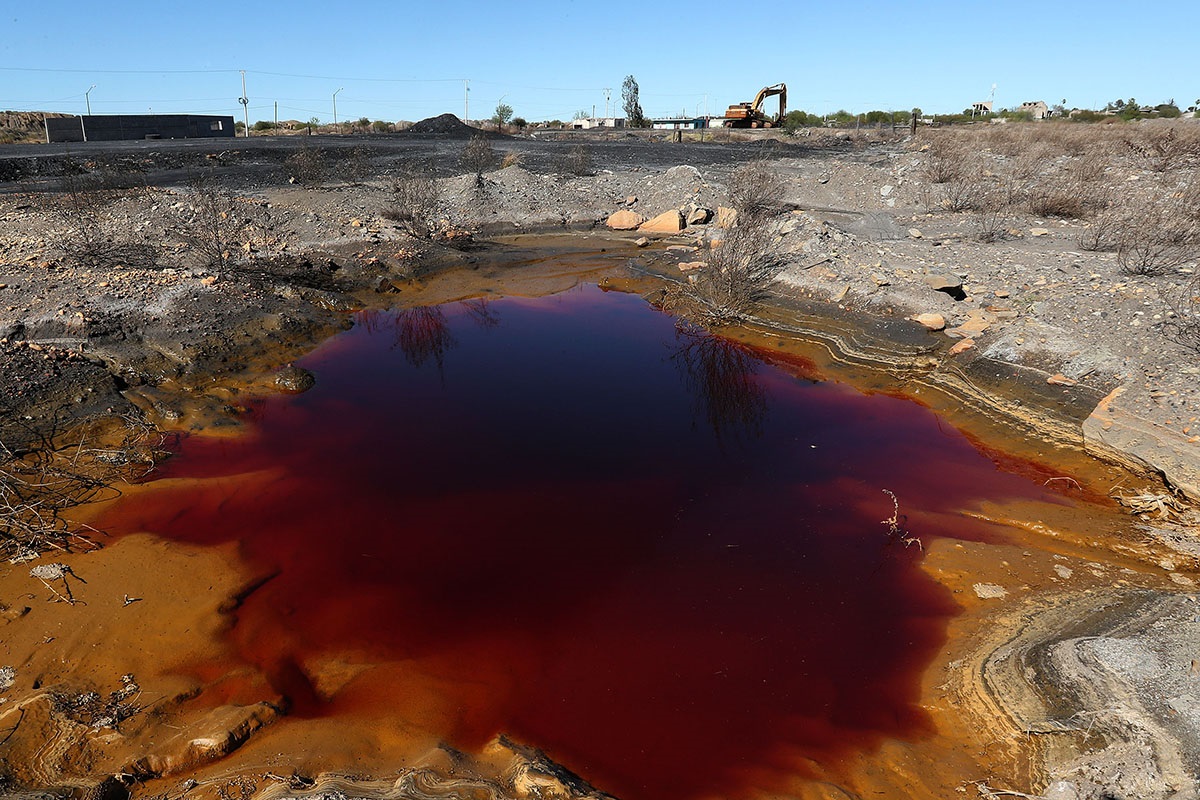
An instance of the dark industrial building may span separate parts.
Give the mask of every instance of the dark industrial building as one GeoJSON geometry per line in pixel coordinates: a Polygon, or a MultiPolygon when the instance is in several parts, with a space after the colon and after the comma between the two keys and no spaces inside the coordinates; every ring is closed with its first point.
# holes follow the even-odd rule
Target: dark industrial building
{"type": "Polygon", "coordinates": [[[235,137],[235,124],[233,116],[213,116],[174,114],[148,115],[121,115],[85,116],[47,119],[47,137],[49,142],[68,142],[229,137],[235,137]]]}

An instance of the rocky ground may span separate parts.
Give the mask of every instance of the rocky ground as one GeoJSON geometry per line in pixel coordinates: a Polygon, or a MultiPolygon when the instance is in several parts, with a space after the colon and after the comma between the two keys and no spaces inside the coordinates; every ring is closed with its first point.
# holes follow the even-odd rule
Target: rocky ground
{"type": "MultiPolygon", "coordinates": [[[[493,162],[468,171],[461,161],[471,133],[442,117],[408,134],[376,138],[294,137],[284,140],[112,144],[71,150],[18,145],[0,152],[0,438],[13,450],[89,415],[143,413],[163,428],[230,424],[240,393],[256,387],[296,388],[285,366],[321,338],[349,323],[351,310],[388,304],[393,293],[433,274],[497,264],[513,236],[574,233],[596,246],[627,251],[630,277],[686,284],[726,239],[748,176],[764,168],[781,180],[768,227],[784,265],[752,324],[794,331],[817,319],[856,320],[854,336],[835,335],[815,321],[812,335],[835,340],[848,359],[887,369],[899,363],[942,392],[1021,424],[1028,436],[1096,454],[1135,470],[1123,492],[1162,513],[1154,535],[1170,554],[1172,581],[1187,592],[1197,563],[1195,518],[1186,503],[1200,498],[1200,348],[1194,337],[1197,251],[1190,242],[1156,274],[1129,274],[1128,254],[1093,248],[1100,215],[1034,215],[1032,202],[992,202],[1014,173],[1029,187],[1058,181],[1098,151],[1106,158],[1089,180],[1106,186],[1114,208],[1162,195],[1188,197],[1189,156],[1164,165],[1107,131],[1098,145],[1038,140],[1038,133],[986,138],[950,148],[937,131],[906,138],[885,132],[672,142],[668,137],[488,137],[493,162]],[[413,237],[393,189],[417,168],[437,178],[437,191],[427,210],[433,237],[413,237]],[[942,178],[947,153],[966,150],[987,162],[942,178]],[[1036,150],[1036,169],[1016,170],[1036,150]]],[[[1127,620],[1143,620],[1153,607],[1167,635],[1147,642],[1144,632],[1100,618],[1086,633],[1047,623],[1041,638],[1023,645],[1021,665],[1046,664],[1047,681],[1077,702],[1075,722],[1100,708],[1130,710],[1106,721],[1123,759],[1136,741],[1164,755],[1135,775],[1195,794],[1195,679],[1173,672],[1169,687],[1140,670],[1144,660],[1172,670],[1198,631],[1189,607],[1158,591],[1091,603],[1128,606],[1127,620]],[[1107,671],[1111,690],[1084,697],[1087,669],[1107,671]]],[[[1166,789],[1118,782],[1085,735],[1037,774],[1056,798],[1111,796],[1167,797],[1166,789]]],[[[593,791],[554,772],[539,754],[502,743],[501,774],[535,777],[505,789],[520,797],[593,791]]],[[[981,683],[960,686],[961,697],[1002,695],[979,641],[981,683]]],[[[436,772],[408,775],[421,786],[396,796],[425,796],[453,791],[436,772]]],[[[1041,685],[1003,702],[1010,716],[1017,713],[1041,685]]],[[[271,797],[310,787],[276,786],[271,797]]],[[[479,767],[481,786],[495,774],[479,767]]]]}

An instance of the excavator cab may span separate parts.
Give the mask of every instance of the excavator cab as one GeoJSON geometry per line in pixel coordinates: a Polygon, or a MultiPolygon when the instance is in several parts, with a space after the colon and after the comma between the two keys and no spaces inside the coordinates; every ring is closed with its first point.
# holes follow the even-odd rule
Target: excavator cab
{"type": "Polygon", "coordinates": [[[782,125],[786,114],[786,84],[779,83],[760,90],[753,101],[735,104],[728,107],[725,118],[724,127],[757,128],[768,128],[782,125]],[[766,115],[762,110],[763,101],[772,96],[779,96],[779,110],[777,115],[773,117],[766,115]]]}

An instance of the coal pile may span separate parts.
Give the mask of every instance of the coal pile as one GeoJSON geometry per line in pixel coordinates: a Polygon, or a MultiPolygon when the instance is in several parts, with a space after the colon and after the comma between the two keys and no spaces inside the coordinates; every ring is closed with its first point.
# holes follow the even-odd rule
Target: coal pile
{"type": "Polygon", "coordinates": [[[465,124],[453,114],[446,113],[436,117],[424,119],[414,124],[407,130],[411,133],[442,135],[452,137],[469,138],[476,134],[477,130],[465,124]]]}

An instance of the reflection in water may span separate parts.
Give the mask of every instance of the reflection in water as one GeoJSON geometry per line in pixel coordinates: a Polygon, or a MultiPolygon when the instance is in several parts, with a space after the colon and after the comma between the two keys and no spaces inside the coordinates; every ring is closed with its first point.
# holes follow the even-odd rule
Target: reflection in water
{"type": "Polygon", "coordinates": [[[412,308],[389,311],[365,311],[358,318],[369,333],[376,334],[382,331],[387,324],[394,328],[393,346],[401,351],[410,365],[420,367],[432,359],[440,372],[443,368],[445,355],[458,344],[451,331],[446,316],[440,306],[419,306],[412,308]]]}
{"type": "Polygon", "coordinates": [[[736,435],[743,432],[753,438],[762,435],[762,421],[768,406],[765,392],[754,376],[762,362],[750,349],[736,342],[716,336],[700,328],[683,323],[676,327],[676,346],[671,358],[682,371],[687,387],[695,396],[698,404],[719,439],[725,434],[736,435]]]}
{"type": "Polygon", "coordinates": [[[468,315],[482,328],[488,329],[498,327],[501,321],[498,312],[494,309],[491,301],[483,297],[464,301],[462,305],[468,315]]]}

